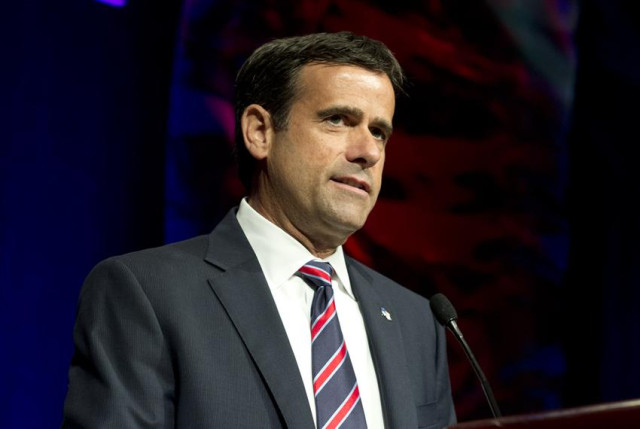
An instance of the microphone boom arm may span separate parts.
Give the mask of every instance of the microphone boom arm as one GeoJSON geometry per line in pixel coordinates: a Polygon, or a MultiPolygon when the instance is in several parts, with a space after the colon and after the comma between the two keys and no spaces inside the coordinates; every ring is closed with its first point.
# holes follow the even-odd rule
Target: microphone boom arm
{"type": "Polygon", "coordinates": [[[480,381],[483,391],[488,402],[492,413],[495,419],[502,416],[492,390],[486,377],[482,370],[469,346],[464,338],[462,333],[458,327],[456,320],[449,320],[447,326],[452,332],[462,347],[467,357],[471,362],[476,375],[480,381]]]}

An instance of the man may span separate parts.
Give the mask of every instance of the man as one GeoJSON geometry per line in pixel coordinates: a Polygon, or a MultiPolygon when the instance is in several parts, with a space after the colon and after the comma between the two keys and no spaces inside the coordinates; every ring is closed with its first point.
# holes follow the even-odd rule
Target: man
{"type": "Polygon", "coordinates": [[[348,33],[319,34],[273,41],[256,50],[238,73],[236,95],[236,138],[241,178],[248,189],[248,197],[221,222],[210,235],[109,259],[98,265],[87,278],[81,294],[75,332],[76,353],[71,366],[63,427],[296,428],[333,427],[405,428],[442,427],[455,421],[447,369],[444,333],[432,316],[426,300],[344,255],[341,246],[350,234],[362,227],[380,191],[386,145],[391,135],[396,93],[402,90],[403,72],[394,57],[381,43],[348,33]]]}

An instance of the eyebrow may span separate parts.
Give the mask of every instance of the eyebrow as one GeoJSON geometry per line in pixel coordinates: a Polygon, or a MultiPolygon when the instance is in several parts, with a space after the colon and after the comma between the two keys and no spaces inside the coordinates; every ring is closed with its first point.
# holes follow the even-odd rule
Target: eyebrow
{"type": "MultiPolygon", "coordinates": [[[[321,119],[335,115],[344,115],[354,117],[361,121],[365,113],[361,109],[349,106],[342,106],[334,106],[318,111],[316,115],[321,119]]],[[[390,122],[377,116],[370,124],[383,130],[389,139],[393,131],[393,128],[390,122]]]]}

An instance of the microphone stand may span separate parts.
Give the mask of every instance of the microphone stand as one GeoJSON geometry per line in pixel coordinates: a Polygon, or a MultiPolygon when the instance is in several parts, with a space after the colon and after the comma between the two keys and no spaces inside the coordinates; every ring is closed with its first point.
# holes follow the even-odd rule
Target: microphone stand
{"type": "Polygon", "coordinates": [[[501,417],[501,413],[491,388],[488,381],[475,357],[463,336],[455,320],[449,320],[447,326],[452,332],[462,347],[467,357],[470,361],[477,377],[481,384],[483,391],[488,402],[492,413],[495,418],[501,417]]]}

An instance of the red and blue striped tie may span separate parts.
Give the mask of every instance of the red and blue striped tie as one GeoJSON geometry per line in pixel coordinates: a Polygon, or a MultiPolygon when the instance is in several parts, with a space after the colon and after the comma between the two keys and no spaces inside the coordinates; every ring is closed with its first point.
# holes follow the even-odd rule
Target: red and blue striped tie
{"type": "Polygon", "coordinates": [[[338,320],[331,281],[333,270],[329,263],[314,261],[310,261],[299,270],[303,277],[315,290],[311,311],[312,366],[313,376],[313,386],[316,405],[318,429],[357,429],[366,428],[366,422],[355,375],[343,337],[338,320]]]}

